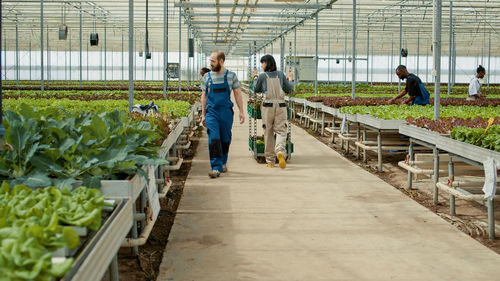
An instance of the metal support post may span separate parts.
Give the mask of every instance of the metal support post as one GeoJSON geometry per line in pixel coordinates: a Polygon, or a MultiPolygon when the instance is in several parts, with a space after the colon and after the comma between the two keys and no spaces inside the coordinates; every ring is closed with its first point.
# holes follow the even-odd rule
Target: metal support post
{"type": "MultiPolygon", "coordinates": [[[[317,97],[318,93],[318,67],[319,63],[318,48],[318,27],[319,17],[319,13],[316,14],[315,29],[315,80],[314,84],[315,88],[315,94],[317,97]]],[[[318,5],[319,1],[320,0],[316,0],[316,4],[318,5]]]]}
{"type": "Polygon", "coordinates": [[[321,136],[324,136],[325,120],[325,112],[322,112],[322,116],[321,131],[321,136]]]}
{"type": "MultiPolygon", "coordinates": [[[[284,62],[287,63],[288,63],[289,71],[292,71],[291,63],[292,53],[292,43],[290,40],[289,42],[288,59],[289,60],[284,62]]],[[[294,79],[295,81],[295,76],[294,79]]],[[[288,76],[287,74],[286,76],[288,76]]],[[[286,66],[285,67],[286,69],[286,66]]]]}
{"type": "Polygon", "coordinates": [[[330,36],[329,34],[328,47],[328,82],[330,82],[330,61],[331,45],[331,41],[330,36]]]}
{"type": "Polygon", "coordinates": [[[87,74],[86,72],[87,81],[89,81],[89,44],[87,41],[87,46],[86,61],[86,70],[87,74]]]}
{"type": "Polygon", "coordinates": [[[435,85],[434,90],[434,120],[438,119],[440,115],[440,87],[441,65],[441,26],[442,0],[433,0],[433,15],[434,13],[433,22],[433,56],[434,60],[433,75],[435,79],[434,81],[435,85]]]}
{"type": "Polygon", "coordinates": [[[30,38],[29,47],[29,80],[32,80],[32,61],[31,63],[32,51],[31,40],[30,38]]]}
{"type": "Polygon", "coordinates": [[[343,63],[343,83],[346,84],[346,76],[347,76],[346,72],[347,58],[347,34],[345,34],[344,39],[344,46],[343,63]]]}
{"type": "MultiPolygon", "coordinates": [[[[297,70],[297,53],[296,36],[296,28],[294,28],[294,73],[293,71],[294,77],[293,82],[294,82],[293,86],[295,92],[297,81],[298,81],[297,70]]],[[[296,22],[296,19],[295,20],[296,22]]]]}
{"type": "Polygon", "coordinates": [[[281,39],[280,44],[280,70],[285,73],[286,76],[285,69],[284,57],[285,51],[285,39],[282,35],[280,38],[281,39]]]}
{"type": "Polygon", "coordinates": [[[352,84],[352,89],[351,98],[354,99],[355,97],[356,77],[356,1],[358,0],[353,0],[353,13],[352,18],[353,16],[352,33],[352,79],[351,86],[352,84]]]}
{"type": "Polygon", "coordinates": [[[71,61],[72,53],[72,44],[71,37],[70,35],[69,42],[69,80],[72,80],[72,65],[71,61]]]}
{"type": "MultiPolygon", "coordinates": [[[[82,65],[83,60],[82,55],[82,5],[80,2],[79,20],[79,39],[80,43],[79,62],[79,67],[80,83],[80,87],[82,87],[82,65]]],[[[88,59],[88,54],[87,57],[88,59]]]]}
{"type": "Polygon", "coordinates": [[[487,203],[486,201],[488,212],[488,219],[489,235],[489,239],[494,240],[495,238],[495,232],[494,205],[494,200],[492,197],[491,199],[487,199],[487,203]]]}
{"type": "Polygon", "coordinates": [[[391,54],[389,72],[390,79],[390,83],[392,86],[393,79],[392,70],[394,67],[394,39],[392,36],[391,43],[391,54]]]}
{"type": "MultiPolygon", "coordinates": [[[[138,229],[137,225],[138,223],[134,218],[133,222],[133,224],[131,230],[131,237],[133,238],[137,238],[138,236],[138,229]]],[[[132,251],[133,255],[137,256],[138,254],[138,248],[139,247],[136,246],[132,247],[132,251]]],[[[133,205],[133,217],[135,217],[135,216],[137,212],[136,206],[136,202],[134,202],[133,205]]],[[[134,0],[130,0],[128,1],[132,1],[134,0]]]]}
{"type": "MultiPolygon", "coordinates": [[[[133,111],[132,110],[134,94],[134,40],[133,19],[134,15],[133,4],[133,0],[129,0],[129,65],[128,69],[129,75],[128,87],[129,97],[129,112],[133,111]]],[[[134,206],[134,211],[135,209],[135,204],[134,206]]]]}
{"type": "Polygon", "coordinates": [[[452,75],[452,42],[453,22],[453,1],[450,1],[449,6],[449,42],[448,63],[448,81],[447,92],[449,96],[451,94],[451,90],[452,84],[451,85],[452,75]]]}
{"type": "Polygon", "coordinates": [[[144,74],[143,78],[145,82],[147,79],[147,52],[150,50],[148,49],[150,48],[146,49],[147,41],[148,40],[146,37],[145,44],[143,53],[144,67],[144,74]]]}
{"type": "MultiPolygon", "coordinates": [[[[252,58],[251,52],[252,48],[251,47],[251,43],[249,43],[249,47],[248,64],[248,73],[247,78],[248,76],[248,82],[250,86],[250,80],[252,75],[251,72],[252,68],[251,70],[251,56],[252,58]]],[[[251,126],[251,122],[249,122],[249,126],[251,126]]]]}
{"type": "Polygon", "coordinates": [[[377,135],[377,145],[378,163],[378,172],[382,172],[383,168],[382,165],[382,145],[381,134],[380,130],[378,130],[377,135]]]}
{"type": "Polygon", "coordinates": [[[68,80],[67,73],[67,66],[68,68],[67,59],[67,48],[64,52],[64,76],[65,80],[68,80]]]}
{"type": "Polygon", "coordinates": [[[189,56],[189,40],[191,37],[191,31],[188,25],[187,27],[187,31],[188,45],[187,64],[187,86],[190,86],[191,80],[191,58],[189,56]]]}
{"type": "Polygon", "coordinates": [[[370,85],[373,86],[373,76],[374,70],[373,72],[374,68],[373,70],[374,62],[374,47],[373,40],[372,38],[371,53],[371,74],[370,85]]]}
{"type": "MultiPolygon", "coordinates": [[[[429,83],[428,71],[429,69],[429,50],[427,46],[426,51],[426,83],[429,83]]],[[[428,46],[428,44],[425,45],[428,46]]]]}
{"type": "Polygon", "coordinates": [[[367,36],[367,56],[366,73],[366,82],[368,85],[369,81],[369,68],[370,62],[369,57],[370,39],[370,32],[369,27],[368,25],[367,36]]]}
{"type": "MultiPolygon", "coordinates": [[[[141,213],[145,213],[145,209],[147,204],[147,192],[146,188],[144,188],[141,193],[140,196],[140,211],[141,213]]],[[[145,228],[146,226],[146,221],[141,221],[141,230],[145,228]]]]}
{"type": "Polygon", "coordinates": [[[417,76],[419,75],[419,71],[420,67],[419,67],[420,51],[420,34],[418,30],[417,39],[417,53],[416,70],[417,76]]]}
{"type": "Polygon", "coordinates": [[[179,54],[178,52],[179,58],[179,64],[178,68],[179,72],[178,89],[178,93],[181,94],[181,79],[182,75],[181,60],[181,45],[182,38],[181,27],[181,16],[182,12],[181,10],[181,6],[179,6],[179,29],[178,27],[179,33],[179,54]]]}
{"type": "Polygon", "coordinates": [[[47,70],[46,68],[47,74],[47,87],[49,86],[50,76],[50,58],[49,41],[49,28],[47,25],[46,32],[47,36],[47,40],[45,40],[46,44],[48,44],[44,47],[47,48],[47,52],[46,50],[47,56],[47,70]]]}
{"type": "Polygon", "coordinates": [[[134,39],[134,54],[133,53],[134,59],[134,80],[138,79],[137,78],[137,53],[135,51],[137,51],[137,39],[134,39]]]}
{"type": "MultiPolygon", "coordinates": [[[[414,147],[413,140],[411,137],[409,140],[409,144],[408,157],[409,163],[413,163],[411,162],[414,161],[414,156],[413,149],[414,147]]],[[[413,173],[410,171],[408,171],[408,189],[412,189],[412,185],[413,173]]]]}
{"type": "Polygon", "coordinates": [[[455,38],[455,34],[453,31],[453,65],[452,69],[453,69],[452,83],[453,87],[455,85],[456,75],[456,49],[455,38]]]}
{"type": "Polygon", "coordinates": [[[491,71],[492,71],[490,67],[491,65],[491,33],[489,33],[488,44],[488,70],[485,72],[489,73],[487,75],[487,87],[490,87],[490,75],[491,71]]]}
{"type": "Polygon", "coordinates": [[[106,23],[104,23],[104,85],[107,86],[107,46],[106,33],[107,29],[106,27],[106,23]]]}
{"type": "MultiPolygon", "coordinates": [[[[367,134],[366,136],[367,131],[365,126],[363,129],[362,138],[362,139],[364,143],[367,139],[367,134]]],[[[363,149],[363,162],[366,163],[367,163],[367,154],[366,149],[363,149]]],[[[334,132],[333,134],[332,132],[332,140],[333,138],[334,132]]],[[[372,45],[373,47],[373,44],[372,45]]],[[[332,142],[333,144],[333,141],[332,142]]]]}
{"type": "Polygon", "coordinates": [[[439,152],[436,146],[435,145],[433,149],[434,161],[434,167],[433,176],[434,174],[433,181],[433,204],[436,205],[438,204],[438,191],[437,184],[439,180],[439,152]]]}
{"type": "Polygon", "coordinates": [[[102,54],[103,48],[102,50],[102,45],[101,43],[99,54],[99,80],[102,81],[103,74],[102,71],[102,54]]]}
{"type": "MultiPolygon", "coordinates": [[[[2,73],[0,66],[0,139],[2,144],[2,149],[4,148],[6,143],[4,137],[6,133],[5,129],[3,125],[3,115],[2,96],[2,81],[1,77],[2,73]]],[[[1,47],[2,31],[2,3],[0,0],[0,45],[1,47]]],[[[0,47],[0,65],[1,67],[1,49],[0,47]]]]}
{"type": "Polygon", "coordinates": [[[124,81],[124,34],[122,29],[121,44],[121,76],[122,84],[124,81]]]}
{"type": "Polygon", "coordinates": [[[118,281],[119,279],[118,261],[117,255],[116,254],[113,258],[109,267],[109,271],[110,279],[112,281],[118,281]]]}
{"type": "Polygon", "coordinates": [[[15,27],[16,39],[16,85],[19,86],[19,55],[18,38],[18,27],[17,14],[16,16],[16,23],[15,27]]]}
{"type": "MultiPolygon", "coordinates": [[[[454,181],[454,164],[451,158],[448,164],[448,170],[450,186],[452,186],[452,185],[454,181]]],[[[455,206],[455,196],[451,194],[450,195],[449,199],[450,201],[450,207],[449,205],[450,211],[450,215],[456,215],[455,206]]]]}
{"type": "MultiPolygon", "coordinates": [[[[402,6],[400,6],[399,23],[399,51],[398,49],[399,56],[399,64],[397,65],[401,65],[402,63],[402,25],[402,6]]],[[[402,92],[401,91],[401,79],[398,78],[398,93],[402,92]]]]}
{"type": "MultiPolygon", "coordinates": [[[[44,13],[43,6],[44,0],[41,0],[40,3],[40,43],[40,52],[41,62],[40,66],[41,74],[41,90],[43,93],[44,89],[44,70],[43,65],[44,67],[43,56],[43,23],[44,13]]],[[[6,56],[5,59],[6,61],[6,56]]]]}
{"type": "Polygon", "coordinates": [[[360,157],[360,147],[355,144],[355,142],[360,140],[361,134],[361,130],[360,126],[361,128],[359,121],[357,124],[356,141],[355,140],[354,144],[356,147],[356,159],[359,159],[360,157]]]}
{"type": "Polygon", "coordinates": [[[47,38],[46,42],[47,54],[47,87],[48,87],[50,79],[51,79],[51,75],[50,70],[51,59],[49,45],[49,40],[50,42],[49,35],[49,28],[47,25],[47,32],[46,36],[47,38]]]}
{"type": "Polygon", "coordinates": [[[4,56],[4,61],[3,59],[4,65],[4,71],[3,76],[4,74],[4,80],[7,80],[7,62],[6,64],[7,58],[7,52],[6,41],[5,37],[3,41],[4,47],[3,46],[4,56]]]}

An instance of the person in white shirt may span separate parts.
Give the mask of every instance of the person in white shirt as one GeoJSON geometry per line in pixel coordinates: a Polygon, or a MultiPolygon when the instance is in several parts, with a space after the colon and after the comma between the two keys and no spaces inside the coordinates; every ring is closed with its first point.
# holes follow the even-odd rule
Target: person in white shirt
{"type": "Polygon", "coordinates": [[[480,64],[476,71],[477,72],[476,76],[472,78],[470,84],[469,83],[468,95],[467,100],[475,100],[482,97],[480,94],[480,90],[481,84],[479,79],[480,79],[484,78],[485,74],[485,68],[482,66],[480,64]]]}

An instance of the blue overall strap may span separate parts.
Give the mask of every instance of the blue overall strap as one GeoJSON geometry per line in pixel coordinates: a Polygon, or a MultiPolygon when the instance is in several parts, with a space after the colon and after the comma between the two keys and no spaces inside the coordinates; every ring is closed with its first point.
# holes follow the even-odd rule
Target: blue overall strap
{"type": "Polygon", "coordinates": [[[205,93],[205,97],[207,97],[210,90],[210,83],[212,83],[212,80],[210,72],[206,73],[208,74],[207,85],[205,93]]]}
{"type": "Polygon", "coordinates": [[[422,82],[417,76],[413,75],[410,76],[413,76],[413,79],[416,79],[418,84],[421,95],[422,96],[417,96],[413,99],[412,104],[413,105],[425,105],[429,104],[430,93],[429,95],[429,93],[422,82]]]}
{"type": "Polygon", "coordinates": [[[227,77],[230,71],[226,70],[224,77],[224,82],[222,83],[215,84],[210,75],[209,77],[208,90],[207,107],[219,108],[223,108],[232,107],[233,105],[230,99],[230,95],[231,89],[229,85],[227,77]]]}

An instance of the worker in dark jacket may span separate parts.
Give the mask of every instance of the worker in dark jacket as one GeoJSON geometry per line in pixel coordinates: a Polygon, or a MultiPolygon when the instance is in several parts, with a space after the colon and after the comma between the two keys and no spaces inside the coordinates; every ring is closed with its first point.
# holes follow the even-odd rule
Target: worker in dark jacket
{"type": "Polygon", "coordinates": [[[414,74],[409,73],[404,65],[399,65],[396,69],[396,73],[399,79],[406,79],[406,86],[404,90],[395,97],[389,100],[387,104],[392,104],[396,100],[404,96],[408,93],[409,98],[402,102],[402,104],[421,105],[425,105],[429,104],[430,95],[419,77],[414,74]]]}

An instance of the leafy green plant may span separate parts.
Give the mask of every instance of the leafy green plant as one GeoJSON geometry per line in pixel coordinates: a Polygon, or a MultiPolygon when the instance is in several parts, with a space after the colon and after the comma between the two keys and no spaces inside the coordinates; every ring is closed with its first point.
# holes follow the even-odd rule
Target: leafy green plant
{"type": "MultiPolygon", "coordinates": [[[[42,99],[20,98],[18,99],[9,99],[3,100],[3,104],[4,110],[20,111],[23,104],[29,105],[38,109],[41,110],[52,108],[60,109],[67,112],[94,112],[99,113],[104,112],[108,112],[116,110],[127,112],[128,110],[128,100],[98,100],[86,101],[63,99],[42,99]]],[[[155,104],[159,105],[160,113],[166,113],[178,117],[188,116],[191,105],[187,101],[165,100],[154,100],[155,104]]],[[[133,104],[147,104],[151,103],[151,100],[135,100],[133,104]]]]}
{"type": "MultiPolygon", "coordinates": [[[[425,106],[392,105],[391,105],[382,105],[378,106],[352,106],[342,107],[338,110],[342,113],[359,114],[366,114],[383,119],[396,120],[403,120],[409,117],[418,118],[424,117],[429,118],[433,118],[434,111],[434,107],[429,105],[425,106]]],[[[479,106],[442,106],[440,116],[445,117],[471,118],[480,117],[486,118],[499,116],[500,106],[481,107],[479,106]]]]}
{"type": "MultiPolygon", "coordinates": [[[[432,119],[424,117],[420,118],[406,117],[406,122],[413,125],[430,130],[443,134],[449,134],[453,128],[457,127],[480,128],[484,129],[487,128],[489,120],[481,117],[469,118],[445,117],[441,117],[437,120],[432,119]]],[[[493,120],[492,124],[500,125],[500,116],[496,116],[493,120]]]]}
{"type": "MultiPolygon", "coordinates": [[[[350,97],[345,96],[341,97],[327,97],[319,96],[317,97],[308,97],[307,100],[314,102],[322,102],[324,105],[335,108],[338,108],[346,106],[359,106],[357,105],[375,106],[386,105],[390,98],[386,97],[357,97],[353,99],[350,97]]],[[[465,99],[455,98],[444,98],[440,100],[441,106],[457,106],[462,105],[481,106],[485,107],[492,106],[500,106],[500,99],[482,99],[471,101],[465,99]]],[[[434,102],[434,99],[430,99],[431,106],[434,102]]]]}
{"type": "MultiPolygon", "coordinates": [[[[43,92],[36,90],[3,90],[3,99],[17,99],[21,98],[40,99],[65,99],[85,101],[102,100],[121,100],[128,101],[128,91],[118,90],[95,90],[87,91],[79,90],[81,91],[69,90],[47,90],[43,92]]],[[[166,100],[186,101],[193,104],[200,99],[200,91],[185,91],[180,93],[177,91],[168,91],[166,94],[166,100]]],[[[155,100],[153,101],[165,100],[163,96],[163,91],[138,91],[134,93],[134,98],[137,100],[155,100]]]]}
{"type": "Polygon", "coordinates": [[[61,190],[56,187],[47,187],[33,190],[24,185],[18,185],[12,188],[4,181],[0,188],[0,276],[9,280],[52,280],[56,277],[62,277],[72,266],[73,258],[66,259],[63,263],[55,264],[51,261],[51,251],[64,247],[71,249],[78,247],[80,243],[79,237],[75,230],[69,226],[85,226],[92,230],[98,230],[101,225],[101,215],[104,204],[104,198],[98,190],[80,187],[72,192],[66,188],[61,190]]]}
{"type": "Polygon", "coordinates": [[[0,155],[0,179],[9,181],[13,185],[22,184],[32,187],[37,187],[53,185],[61,187],[70,186],[77,180],[82,180],[84,185],[93,188],[99,188],[101,179],[124,179],[129,176],[139,173],[148,178],[141,167],[145,165],[161,165],[169,163],[157,157],[157,151],[158,147],[155,142],[159,135],[155,133],[154,126],[147,122],[135,121],[124,112],[117,111],[98,113],[69,113],[53,108],[39,111],[26,105],[21,105],[20,112],[6,111],[4,121],[6,132],[5,139],[13,146],[13,150],[5,149],[0,155]]]}
{"type": "Polygon", "coordinates": [[[457,127],[453,128],[451,132],[451,138],[478,146],[493,150],[500,152],[500,125],[493,125],[486,129],[479,128],[457,127]]]}

